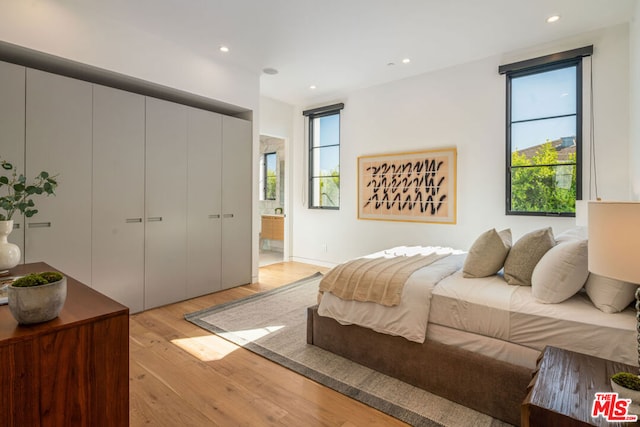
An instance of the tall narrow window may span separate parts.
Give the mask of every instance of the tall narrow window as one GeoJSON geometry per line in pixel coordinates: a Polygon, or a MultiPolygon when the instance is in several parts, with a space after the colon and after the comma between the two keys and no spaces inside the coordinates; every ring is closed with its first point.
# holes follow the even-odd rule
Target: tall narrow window
{"type": "Polygon", "coordinates": [[[582,107],[582,57],[592,54],[592,46],[500,67],[500,73],[506,74],[507,93],[506,130],[507,147],[506,166],[506,213],[516,215],[544,215],[575,216],[575,199],[581,199],[582,107]]]}
{"type": "Polygon", "coordinates": [[[277,176],[277,154],[274,152],[264,154],[261,163],[261,200],[276,200],[277,176]]]}
{"type": "Polygon", "coordinates": [[[309,208],[339,209],[340,203],[340,111],[344,108],[343,103],[302,112],[309,120],[308,126],[309,130],[309,208]]]}

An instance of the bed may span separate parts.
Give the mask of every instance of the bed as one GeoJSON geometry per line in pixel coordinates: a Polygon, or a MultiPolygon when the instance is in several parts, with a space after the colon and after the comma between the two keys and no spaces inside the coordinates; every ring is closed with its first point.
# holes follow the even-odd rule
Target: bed
{"type": "MultiPolygon", "coordinates": [[[[372,259],[416,256],[439,252],[447,255],[411,272],[402,289],[399,304],[390,305],[339,297],[333,292],[324,290],[319,298],[319,305],[308,308],[308,342],[327,350],[471,408],[515,425],[520,425],[520,409],[539,356],[545,346],[551,345],[637,366],[635,311],[629,305],[636,287],[623,283],[600,283],[604,278],[591,278],[586,269],[586,252],[582,254],[583,235],[573,232],[552,239],[538,257],[531,248],[505,241],[506,256],[489,270],[492,274],[473,277],[465,271],[470,259],[486,258],[489,251],[485,245],[474,244],[468,253],[440,247],[397,247],[363,257],[372,259]],[[533,278],[533,284],[514,285],[507,259],[518,252],[524,253],[528,262],[535,261],[529,279],[533,278]],[[612,296],[614,284],[622,291],[612,296]],[[601,288],[588,286],[590,280],[601,288]]],[[[547,241],[551,230],[545,230],[547,241]]]]}

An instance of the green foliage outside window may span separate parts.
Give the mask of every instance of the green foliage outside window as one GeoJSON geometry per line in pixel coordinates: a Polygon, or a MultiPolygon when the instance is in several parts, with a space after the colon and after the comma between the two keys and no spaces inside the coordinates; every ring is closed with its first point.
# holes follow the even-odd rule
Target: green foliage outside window
{"type": "Polygon", "coordinates": [[[551,141],[541,145],[534,155],[530,158],[516,151],[512,153],[511,166],[511,211],[534,212],[567,213],[575,212],[576,188],[576,153],[571,153],[566,161],[558,161],[558,153],[551,143],[551,141]]]}
{"type": "Polygon", "coordinates": [[[276,200],[276,195],[277,179],[275,170],[268,169],[266,172],[266,189],[265,200],[276,200]]]}
{"type": "Polygon", "coordinates": [[[323,174],[319,181],[320,206],[327,207],[338,207],[340,198],[340,177],[338,168],[336,168],[327,173],[323,173],[323,174]]]}

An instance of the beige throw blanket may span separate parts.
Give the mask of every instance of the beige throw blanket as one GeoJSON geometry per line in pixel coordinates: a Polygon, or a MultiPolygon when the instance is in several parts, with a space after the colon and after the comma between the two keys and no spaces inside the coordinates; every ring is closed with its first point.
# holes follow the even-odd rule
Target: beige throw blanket
{"type": "Polygon", "coordinates": [[[373,302],[387,306],[399,305],[404,284],[413,272],[449,255],[434,253],[428,255],[398,256],[390,258],[359,258],[337,266],[328,272],[320,282],[319,292],[330,292],[341,299],[365,302],[373,302]]]}

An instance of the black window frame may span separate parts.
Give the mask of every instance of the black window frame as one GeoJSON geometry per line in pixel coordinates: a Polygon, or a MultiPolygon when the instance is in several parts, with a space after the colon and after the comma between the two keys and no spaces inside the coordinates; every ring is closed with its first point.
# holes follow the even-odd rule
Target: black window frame
{"type": "MultiPolygon", "coordinates": [[[[513,122],[511,117],[512,103],[512,79],[532,75],[573,67],[576,67],[576,161],[575,165],[576,171],[576,200],[582,200],[582,186],[583,108],[582,78],[583,74],[582,57],[593,55],[593,45],[581,48],[505,65],[499,67],[499,74],[506,74],[506,160],[505,189],[505,215],[540,216],[575,217],[575,212],[516,211],[511,208],[512,190],[512,171],[517,167],[512,166],[512,151],[511,128],[512,124],[530,121],[565,117],[568,115],[542,117],[533,119],[513,122]]],[[[556,164],[554,165],[538,165],[534,167],[542,167],[546,166],[561,167],[565,164],[556,164]]]]}
{"type": "Polygon", "coordinates": [[[262,201],[276,201],[277,199],[277,152],[264,152],[263,155],[263,168],[262,172],[263,176],[263,185],[261,190],[262,192],[262,201]],[[268,173],[267,175],[268,168],[268,164],[267,157],[272,155],[275,157],[276,161],[276,193],[273,199],[267,198],[268,178],[268,173]]]}
{"type": "MultiPolygon", "coordinates": [[[[341,162],[340,157],[342,138],[341,132],[342,124],[342,116],[341,111],[344,107],[344,104],[340,103],[303,111],[303,116],[308,118],[308,209],[340,210],[340,191],[338,195],[338,201],[333,201],[337,206],[314,205],[314,179],[321,178],[321,176],[315,176],[313,167],[314,163],[314,150],[318,150],[324,148],[329,148],[338,147],[338,179],[340,180],[341,173],[340,168],[341,162]],[[337,115],[339,120],[338,133],[338,144],[319,146],[314,146],[314,120],[318,118],[332,116],[337,115]]],[[[337,187],[340,189],[340,185],[337,187]]]]}

